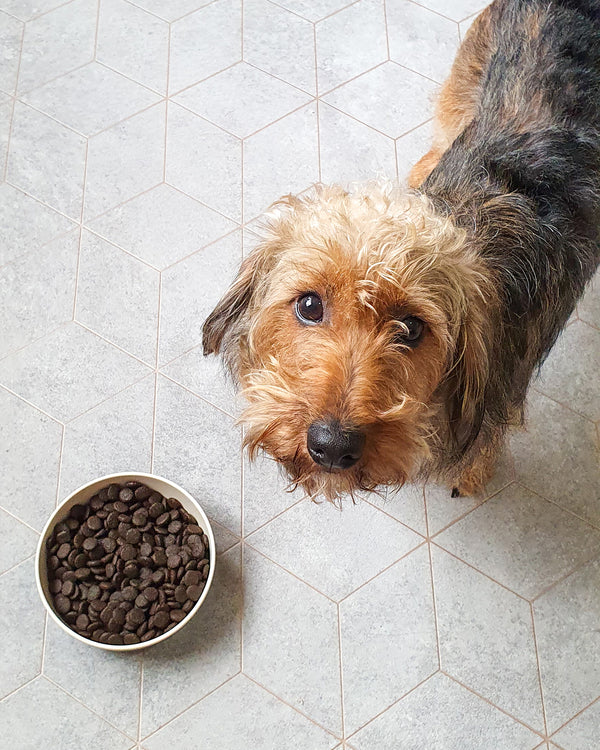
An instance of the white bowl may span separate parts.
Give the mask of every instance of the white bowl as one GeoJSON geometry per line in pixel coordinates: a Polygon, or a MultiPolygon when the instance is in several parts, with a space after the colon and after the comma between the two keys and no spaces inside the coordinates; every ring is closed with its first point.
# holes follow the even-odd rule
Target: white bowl
{"type": "Polygon", "coordinates": [[[81,642],[101,649],[120,652],[137,650],[162,642],[182,629],[196,614],[207,596],[214,574],[216,556],[214,536],[209,520],[200,506],[193,497],[182,488],[166,479],[152,474],[136,473],[121,473],[104,476],[82,486],[69,495],[54,512],[43,529],[37,547],[35,568],[37,588],[43,603],[54,622],[64,631],[81,642]],[[170,630],[148,641],[127,645],[113,645],[101,643],[84,637],[67,626],[55,611],[49,588],[47,568],[46,541],[57,523],[65,519],[73,505],[86,503],[102,488],[112,483],[124,483],[128,481],[139,481],[168,498],[172,497],[178,500],[186,511],[193,515],[208,537],[209,541],[209,573],[203,592],[193,608],[182,621],[170,630]]]}

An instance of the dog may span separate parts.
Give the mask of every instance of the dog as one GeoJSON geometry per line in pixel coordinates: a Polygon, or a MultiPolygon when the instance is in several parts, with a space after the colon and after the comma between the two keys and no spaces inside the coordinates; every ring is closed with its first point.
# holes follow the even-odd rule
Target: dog
{"type": "Polygon", "coordinates": [[[284,196],[267,213],[264,241],[243,261],[238,277],[203,325],[204,354],[221,353],[248,404],[242,416],[250,456],[263,448],[285,468],[294,486],[301,485],[309,496],[336,500],[359,491],[376,491],[426,479],[447,484],[453,496],[479,493],[492,475],[509,426],[521,425],[528,384],[549,352],[600,261],[600,0],[496,0],[479,16],[466,35],[438,99],[432,149],[412,168],[407,189],[372,183],[349,192],[337,186],[317,187],[310,197],[284,196]]]}

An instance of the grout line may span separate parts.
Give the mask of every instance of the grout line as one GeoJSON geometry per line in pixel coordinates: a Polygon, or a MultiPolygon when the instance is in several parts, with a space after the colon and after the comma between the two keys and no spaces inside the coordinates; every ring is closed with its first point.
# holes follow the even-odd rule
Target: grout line
{"type": "Polygon", "coordinates": [[[340,700],[342,738],[346,738],[345,717],[344,685],[343,674],[342,642],[341,629],[341,619],[340,604],[339,601],[336,605],[337,625],[338,652],[339,658],[340,700]]]}
{"type": "Polygon", "coordinates": [[[197,398],[204,403],[211,406],[234,421],[235,426],[237,426],[237,419],[236,417],[192,390],[188,387],[176,380],[159,369],[156,374],[171,382],[197,398]]]}
{"type": "Polygon", "coordinates": [[[4,384],[0,384],[0,388],[2,388],[25,403],[39,412],[43,415],[51,420],[51,421],[60,425],[63,424],[60,420],[46,412],[41,408],[21,395],[4,384]]]}
{"type": "Polygon", "coordinates": [[[129,75],[116,68],[104,61],[96,59],[95,64],[113,72],[119,76],[135,84],[139,87],[144,89],[149,93],[153,94],[159,97],[159,101],[154,102],[158,104],[160,100],[164,100],[167,96],[164,90],[154,88],[146,83],[145,83],[133,78],[129,75]]]}
{"type": "Polygon", "coordinates": [[[264,74],[267,75],[276,80],[286,84],[286,85],[295,89],[299,92],[307,96],[314,98],[316,94],[312,91],[308,91],[295,84],[288,81],[269,71],[262,68],[256,63],[250,62],[246,60],[244,64],[255,69],[264,74]]]}
{"type": "MultiPolygon", "coordinates": [[[[35,560],[35,553],[34,553],[16,563],[10,567],[5,570],[0,576],[1,577],[6,575],[14,570],[18,567],[25,563],[29,562],[31,560],[35,560]]],[[[38,534],[39,537],[39,531],[38,534]]]]}
{"type": "Polygon", "coordinates": [[[35,681],[39,679],[42,676],[38,673],[32,678],[28,680],[23,684],[16,688],[0,699],[0,704],[4,702],[9,698],[22,690],[35,681]]]}
{"type": "Polygon", "coordinates": [[[142,723],[143,711],[143,695],[144,673],[144,654],[142,649],[139,659],[140,673],[139,695],[138,716],[137,739],[138,744],[141,740],[142,723]]]}
{"type": "MultiPolygon", "coordinates": [[[[561,725],[552,733],[551,737],[553,737],[566,726],[575,719],[579,717],[583,713],[597,703],[600,703],[600,696],[593,700],[588,704],[571,717],[565,722],[561,725]]],[[[551,741],[556,742],[555,739],[551,741]]]]}
{"type": "Polygon", "coordinates": [[[60,496],[60,491],[62,476],[63,458],[63,454],[66,431],[66,428],[64,424],[61,424],[61,438],[59,452],[57,477],[55,499],[55,508],[58,507],[60,496]]]}
{"type": "Polygon", "coordinates": [[[256,532],[263,528],[274,520],[278,518],[289,510],[290,510],[306,500],[308,500],[307,496],[303,496],[281,511],[268,520],[258,526],[248,533],[243,536],[243,539],[249,538],[256,532]]]}
{"type": "Polygon", "coordinates": [[[141,737],[139,741],[142,742],[155,735],[167,726],[175,721],[188,711],[194,707],[221,688],[240,674],[240,672],[236,672],[235,674],[230,676],[214,688],[167,720],[147,735],[141,737]]]}
{"type": "Polygon", "coordinates": [[[155,372],[154,377],[154,389],[153,412],[152,432],[151,439],[151,452],[150,473],[154,473],[154,451],[155,447],[156,427],[157,400],[158,398],[158,372],[155,372]]]}
{"type": "Polygon", "coordinates": [[[8,167],[10,151],[10,145],[12,133],[15,112],[17,99],[16,94],[21,64],[25,30],[25,25],[24,23],[21,32],[21,36],[19,50],[19,56],[16,73],[14,91],[12,97],[12,105],[9,128],[7,137],[5,165],[3,171],[3,180],[6,180],[8,176],[8,167]]]}
{"type": "MultiPolygon", "coordinates": [[[[93,229],[83,223],[81,229],[100,239],[107,244],[108,244],[144,265],[156,273],[160,273],[160,268],[153,265],[144,259],[136,255],[131,251],[126,248],[119,245],[112,239],[104,235],[97,229],[93,229]]],[[[160,186],[155,186],[153,189],[160,186]]]]}
{"type": "Polygon", "coordinates": [[[42,675],[42,679],[46,680],[89,711],[122,735],[128,739],[135,743],[137,740],[126,732],[114,725],[111,721],[70,692],[59,683],[52,678],[45,674],[42,675]]]}
{"type": "MultiPolygon", "coordinates": [[[[195,255],[230,236],[244,228],[243,225],[238,224],[224,234],[213,240],[212,240],[201,248],[190,253],[162,268],[163,273],[169,270],[173,267],[182,262],[188,260],[195,255]]],[[[240,241],[241,243],[241,236],[240,241]]]]}
{"type": "Polygon", "coordinates": [[[458,23],[458,22],[448,16],[444,15],[437,11],[432,10],[426,6],[419,2],[416,2],[416,0],[409,0],[412,4],[424,9],[451,22],[458,23]]]}
{"type": "MultiPolygon", "coordinates": [[[[42,111],[37,109],[23,98],[34,92],[59,80],[60,79],[80,70],[94,62],[94,57],[88,59],[84,62],[47,80],[36,84],[24,90],[19,90],[17,83],[17,92],[15,95],[20,103],[31,107],[35,109],[39,112],[42,111]]],[[[41,113],[44,114],[49,118],[54,120],[60,124],[64,124],[52,116],[44,112],[41,113]]],[[[70,126],[66,125],[67,128],[74,130],[70,126]]]]}
{"type": "MultiPolygon", "coordinates": [[[[385,713],[423,685],[433,677],[441,672],[438,669],[427,676],[413,687],[380,711],[377,714],[361,725],[349,735],[345,739],[350,739],[367,726],[372,723],[385,713]]],[[[405,750],[399,748],[396,750],[405,750]]]]}
{"type": "Polygon", "coordinates": [[[245,560],[243,538],[243,511],[241,520],[242,526],[241,532],[242,536],[240,543],[239,553],[240,567],[240,615],[239,620],[240,656],[239,660],[240,668],[240,673],[243,673],[244,665],[244,651],[243,647],[244,641],[244,624],[245,602],[244,572],[245,568],[244,564],[245,560]]]}
{"type": "MultiPolygon", "coordinates": [[[[41,532],[36,529],[27,522],[22,519],[10,510],[5,507],[4,505],[0,505],[0,510],[1,510],[18,522],[28,528],[32,531],[39,537],[41,532]]],[[[17,562],[16,565],[20,564],[21,560],[18,564],[17,562]]],[[[14,565],[10,568],[15,567],[14,565]]]]}
{"type": "Polygon", "coordinates": [[[600,558],[600,554],[596,550],[590,557],[582,561],[574,568],[570,570],[558,579],[544,588],[531,599],[531,605],[535,604],[539,599],[547,594],[566,580],[577,573],[589,564],[594,562],[600,558]]]}
{"type": "Polygon", "coordinates": [[[387,60],[391,61],[390,49],[389,36],[389,32],[387,16],[387,0],[382,0],[384,19],[384,23],[386,42],[387,60]]]}
{"type": "Polygon", "coordinates": [[[548,729],[547,718],[543,687],[541,671],[541,666],[538,647],[533,607],[533,603],[531,601],[529,605],[530,612],[534,647],[536,658],[537,672],[540,697],[544,727],[544,734],[548,737],[548,729]]]}
{"type": "Polygon", "coordinates": [[[314,54],[315,76],[315,89],[316,97],[315,101],[316,115],[317,154],[318,166],[318,182],[322,184],[321,142],[320,111],[319,91],[318,68],[317,36],[316,31],[316,25],[313,23],[313,40],[314,54]]]}
{"type": "MultiPolygon", "coordinates": [[[[53,237],[52,239],[44,242],[39,245],[36,245],[36,250],[40,247],[42,247],[72,231],[78,226],[78,221],[62,211],[37,197],[22,187],[11,182],[9,177],[5,183],[14,189],[17,190],[25,195],[29,198],[34,200],[38,203],[64,218],[69,220],[74,225],[62,233],[53,237]]],[[[14,258],[13,260],[30,254],[34,251],[30,250],[22,253],[14,258]]],[[[84,137],[78,133],[74,133],[80,137],[84,137]]],[[[57,123],[61,125],[63,123],[57,123]]]]}
{"type": "Polygon", "coordinates": [[[34,15],[27,20],[28,23],[34,20],[38,20],[38,19],[70,4],[75,0],[68,0],[65,2],[61,3],[56,6],[44,11],[34,15]]]}
{"type": "Polygon", "coordinates": [[[524,479],[520,479],[515,482],[529,492],[554,505],[563,511],[569,514],[593,529],[600,532],[600,522],[593,521],[586,517],[577,513],[569,507],[564,506],[558,501],[550,497],[543,495],[525,483],[524,479]]]}
{"type": "Polygon", "coordinates": [[[273,0],[267,0],[268,4],[276,7],[305,22],[315,24],[314,20],[303,15],[297,11],[285,6],[280,3],[273,0]]]}
{"type": "MultiPolygon", "coordinates": [[[[400,520],[390,513],[385,509],[376,504],[371,500],[370,500],[368,495],[361,498],[361,501],[369,505],[389,518],[420,537],[422,542],[427,539],[427,535],[421,532],[410,526],[406,523],[400,520]]],[[[387,501],[387,494],[385,499],[387,501]]]]}
{"type": "MultiPolygon", "coordinates": [[[[77,245],[77,254],[75,272],[75,282],[73,294],[73,300],[71,322],[76,321],[76,315],[78,295],[79,278],[81,254],[81,247],[83,235],[83,229],[81,225],[79,227],[79,237],[77,245]]],[[[83,209],[83,200],[82,202],[82,211],[83,209]]],[[[86,149],[87,151],[87,144],[86,149]]]]}
{"type": "MultiPolygon", "coordinates": [[[[84,228],[89,229],[89,223],[95,221],[100,218],[105,216],[114,210],[121,207],[134,200],[150,192],[165,183],[161,181],[151,185],[151,186],[136,194],[114,205],[98,214],[84,218],[84,228]]],[[[97,232],[97,230],[93,230],[97,232]]]]}
{"type": "MultiPolygon", "coordinates": [[[[235,224],[235,228],[242,228],[242,226],[238,220],[206,203],[200,199],[186,192],[181,188],[172,184],[168,181],[165,181],[164,184],[171,189],[192,200],[213,212],[228,220],[230,222],[235,224]]],[[[214,239],[208,244],[211,244],[218,240],[214,239]]],[[[197,252],[208,245],[198,248],[197,252]]],[[[236,140],[240,141],[242,140],[236,137],[236,140]]]]}
{"type": "Polygon", "coordinates": [[[352,6],[359,4],[363,0],[353,0],[352,2],[348,2],[348,4],[330,13],[315,21],[315,24],[321,23],[323,21],[329,19],[334,16],[338,14],[352,6]]]}
{"type": "MultiPolygon", "coordinates": [[[[536,384],[532,384],[531,389],[548,399],[588,422],[590,422],[595,425],[595,422],[593,418],[581,412],[577,411],[568,403],[564,403],[549,395],[544,391],[536,384]]],[[[584,325],[589,325],[582,321],[580,322],[584,325]]]]}
{"type": "Polygon", "coordinates": [[[545,741],[547,736],[529,725],[490,700],[480,693],[475,690],[452,675],[442,669],[441,668],[440,673],[460,685],[471,693],[479,698],[491,706],[512,719],[517,723],[525,727],[545,741]]]}
{"type": "Polygon", "coordinates": [[[45,661],[45,657],[47,641],[48,612],[44,608],[44,622],[42,642],[42,650],[40,666],[40,674],[43,675],[44,673],[45,661]]]}
{"type": "Polygon", "coordinates": [[[100,0],[97,0],[96,22],[95,29],[94,41],[93,56],[93,60],[96,61],[97,57],[97,50],[99,30],[100,10],[100,0]]]}
{"type": "Polygon", "coordinates": [[[427,544],[431,584],[432,601],[436,639],[436,647],[438,662],[438,669],[441,670],[442,666],[440,643],[439,627],[437,609],[436,597],[435,593],[434,574],[431,549],[431,544],[430,540],[427,544]]]}
{"type": "MultiPolygon", "coordinates": [[[[74,320],[73,323],[79,326],[93,335],[110,344],[123,353],[126,354],[140,363],[146,366],[149,370],[154,371],[154,365],[132,353],[115,342],[94,330],[79,320],[74,320]]],[[[149,371],[145,374],[148,375],[149,371]]]]}
{"type": "MultiPolygon", "coordinates": [[[[210,74],[173,92],[169,92],[169,99],[173,99],[183,93],[199,85],[199,84],[209,80],[231,69],[240,64],[241,60],[236,60],[236,61],[228,65],[224,68],[210,74]]],[[[176,100],[175,98],[176,103],[180,103],[176,100]]],[[[214,0],[217,2],[220,0],[214,0]]]]}

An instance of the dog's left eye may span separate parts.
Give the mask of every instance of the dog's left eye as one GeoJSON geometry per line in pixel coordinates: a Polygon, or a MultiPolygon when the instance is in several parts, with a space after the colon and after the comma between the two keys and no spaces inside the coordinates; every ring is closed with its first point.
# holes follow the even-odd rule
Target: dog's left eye
{"type": "Polygon", "coordinates": [[[313,325],[321,322],[323,318],[323,304],[321,298],[315,293],[311,292],[303,295],[297,299],[295,307],[296,315],[300,322],[306,324],[313,325]]]}
{"type": "Polygon", "coordinates": [[[413,348],[419,344],[423,334],[425,326],[424,322],[418,318],[413,316],[409,316],[399,321],[398,329],[394,338],[401,343],[413,348]]]}

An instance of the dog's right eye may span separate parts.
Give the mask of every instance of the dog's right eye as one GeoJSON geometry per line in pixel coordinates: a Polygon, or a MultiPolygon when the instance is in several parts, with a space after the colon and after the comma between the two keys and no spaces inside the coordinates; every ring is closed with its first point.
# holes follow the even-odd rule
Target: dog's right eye
{"type": "Polygon", "coordinates": [[[323,304],[321,298],[315,293],[311,292],[303,295],[298,298],[295,305],[296,316],[301,323],[310,325],[314,325],[322,322],[323,316],[323,304]]]}

